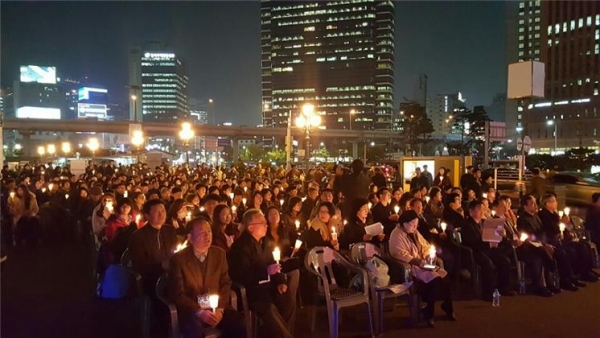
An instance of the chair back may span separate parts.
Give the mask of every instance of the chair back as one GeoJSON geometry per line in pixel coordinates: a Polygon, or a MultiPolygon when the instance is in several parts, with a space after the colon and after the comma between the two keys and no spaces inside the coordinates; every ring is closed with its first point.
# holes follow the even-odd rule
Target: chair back
{"type": "Polygon", "coordinates": [[[168,275],[165,272],[157,281],[155,288],[156,296],[163,304],[167,306],[169,310],[170,330],[169,338],[180,338],[179,326],[179,322],[177,310],[176,306],[170,302],[167,296],[168,275]]]}
{"type": "Polygon", "coordinates": [[[360,242],[353,245],[350,250],[349,257],[352,262],[356,264],[363,265],[369,259],[376,255],[382,258],[381,251],[377,246],[372,243],[368,242],[360,242]]]}
{"type": "Polygon", "coordinates": [[[132,263],[131,260],[129,253],[129,249],[127,248],[123,253],[121,256],[120,260],[120,264],[123,266],[130,268],[132,267],[132,263]]]}

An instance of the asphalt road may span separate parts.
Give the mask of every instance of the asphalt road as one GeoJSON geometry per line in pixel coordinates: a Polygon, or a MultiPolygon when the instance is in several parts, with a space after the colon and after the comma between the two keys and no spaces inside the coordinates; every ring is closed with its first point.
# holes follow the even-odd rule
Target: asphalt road
{"type": "MultiPolygon", "coordinates": [[[[98,337],[139,337],[138,317],[134,301],[123,302],[99,300],[93,297],[95,284],[92,275],[88,251],[67,245],[18,249],[9,253],[9,259],[1,266],[1,337],[98,337]]],[[[595,283],[577,292],[565,292],[547,299],[529,295],[513,297],[502,297],[500,308],[493,308],[490,303],[473,299],[456,301],[457,322],[437,321],[435,329],[423,327],[410,328],[407,322],[408,316],[406,307],[398,307],[392,312],[388,302],[384,326],[385,330],[383,337],[423,338],[444,336],[449,337],[570,337],[587,338],[600,337],[600,324],[597,320],[600,309],[600,283],[595,283]]],[[[365,308],[359,306],[342,311],[341,337],[369,337],[365,308]]],[[[325,308],[319,307],[316,332],[312,333],[308,330],[308,318],[306,309],[299,309],[296,337],[329,337],[325,308]]]]}

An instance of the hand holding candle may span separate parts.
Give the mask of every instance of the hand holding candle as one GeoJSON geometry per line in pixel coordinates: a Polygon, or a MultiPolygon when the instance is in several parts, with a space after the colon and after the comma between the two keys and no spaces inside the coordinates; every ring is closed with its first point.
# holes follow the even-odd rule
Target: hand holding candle
{"type": "Polygon", "coordinates": [[[559,218],[562,219],[562,218],[564,214],[565,213],[561,210],[559,211],[558,212],[559,218]]]}
{"type": "Polygon", "coordinates": [[[565,207],[564,210],[564,214],[568,217],[570,213],[570,209],[569,207],[565,207]]]}
{"type": "Polygon", "coordinates": [[[295,222],[296,231],[299,231],[300,223],[299,219],[298,221],[297,219],[295,222]]]}
{"type": "Polygon", "coordinates": [[[137,216],[136,214],[136,219],[135,220],[136,224],[140,222],[141,216],[139,213],[137,216]]]}
{"type": "Polygon", "coordinates": [[[113,202],[111,201],[107,201],[106,204],[106,208],[112,213],[114,209],[113,204],[113,202]]]}
{"type": "Polygon", "coordinates": [[[215,313],[218,306],[219,300],[219,295],[210,295],[209,298],[209,304],[212,309],[213,313],[215,313]]]}
{"type": "Polygon", "coordinates": [[[237,211],[237,208],[234,204],[231,208],[233,214],[234,212],[234,215],[237,211]]]}
{"type": "Polygon", "coordinates": [[[244,197],[242,200],[243,205],[246,205],[247,199],[244,197]]]}
{"type": "Polygon", "coordinates": [[[443,232],[445,232],[447,228],[447,223],[445,222],[441,222],[441,228],[443,232]]]}
{"type": "Polygon", "coordinates": [[[529,235],[525,233],[521,233],[520,237],[520,241],[523,242],[527,240],[529,236],[527,236],[529,235]]]}
{"type": "Polygon", "coordinates": [[[430,196],[425,196],[425,199],[426,203],[429,203],[430,199],[430,196]]]}
{"type": "Polygon", "coordinates": [[[394,208],[394,211],[397,215],[399,213],[400,209],[400,208],[397,204],[394,208]]]}
{"type": "Polygon", "coordinates": [[[338,234],[337,234],[335,226],[332,226],[331,228],[332,234],[331,232],[332,238],[333,241],[337,241],[338,237],[338,234]]]}
{"type": "Polygon", "coordinates": [[[429,249],[429,254],[430,264],[434,265],[434,262],[436,254],[436,249],[434,245],[431,245],[429,249]]]}
{"type": "Polygon", "coordinates": [[[187,222],[191,221],[192,217],[192,215],[190,211],[188,211],[186,217],[186,222],[187,222]]]}
{"type": "Polygon", "coordinates": [[[561,237],[564,233],[564,231],[566,227],[565,223],[562,223],[562,221],[559,225],[560,233],[561,231],[561,237]]]}
{"type": "Polygon", "coordinates": [[[13,191],[12,190],[9,194],[11,199],[14,199],[15,197],[15,192],[13,191]]]}

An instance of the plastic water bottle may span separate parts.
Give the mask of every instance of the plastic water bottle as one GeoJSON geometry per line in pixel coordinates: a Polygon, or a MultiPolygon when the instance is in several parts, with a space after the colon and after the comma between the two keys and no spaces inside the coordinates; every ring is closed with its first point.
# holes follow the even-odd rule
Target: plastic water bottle
{"type": "Polygon", "coordinates": [[[495,290],[493,294],[493,307],[499,307],[500,305],[500,294],[498,290],[499,289],[495,289],[495,290]]]}
{"type": "Polygon", "coordinates": [[[526,284],[524,280],[521,280],[519,283],[519,294],[525,294],[526,292],[526,284]]]}

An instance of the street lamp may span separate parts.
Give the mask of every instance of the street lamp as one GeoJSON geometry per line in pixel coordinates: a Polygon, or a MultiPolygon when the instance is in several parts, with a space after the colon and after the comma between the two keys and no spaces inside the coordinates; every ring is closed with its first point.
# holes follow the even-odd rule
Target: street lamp
{"type": "Polygon", "coordinates": [[[38,146],[37,151],[37,152],[41,159],[43,157],[46,151],[45,147],[43,146],[38,146]]]}
{"type": "Polygon", "coordinates": [[[553,119],[554,120],[549,120],[547,121],[547,125],[550,126],[554,125],[554,155],[558,154],[557,153],[557,122],[553,119]]]}
{"type": "Polygon", "coordinates": [[[351,109],[349,112],[349,130],[352,130],[352,119],[353,119],[352,115],[356,114],[356,113],[355,109],[351,109]]]}
{"type": "Polygon", "coordinates": [[[133,133],[131,140],[133,146],[135,146],[137,155],[137,161],[139,164],[140,160],[140,150],[139,148],[144,142],[143,132],[140,130],[134,130],[133,133]]]}
{"type": "MultiPolygon", "coordinates": [[[[189,145],[190,140],[195,136],[194,131],[192,128],[191,124],[189,122],[185,122],[183,123],[182,124],[182,128],[180,132],[179,131],[179,136],[183,142],[186,148],[186,150],[189,145]]],[[[190,163],[189,162],[189,156],[187,150],[186,152],[186,162],[190,163]]]]}
{"type": "Polygon", "coordinates": [[[48,154],[52,157],[56,152],[56,148],[54,144],[48,144],[47,146],[47,150],[48,154]]]}
{"type": "Polygon", "coordinates": [[[66,158],[68,154],[71,150],[71,146],[69,142],[63,142],[61,146],[61,148],[64,154],[65,154],[65,158],[66,158]]]}
{"type": "Polygon", "coordinates": [[[315,107],[313,104],[308,103],[303,105],[301,114],[296,120],[296,126],[305,129],[305,154],[306,168],[308,169],[309,160],[310,152],[310,132],[312,127],[316,127],[320,125],[321,121],[320,116],[314,113],[315,107]]]}
{"type": "Polygon", "coordinates": [[[90,138],[88,141],[87,146],[90,150],[92,153],[92,158],[95,157],[95,153],[99,148],[100,146],[97,138],[90,138]]]}

